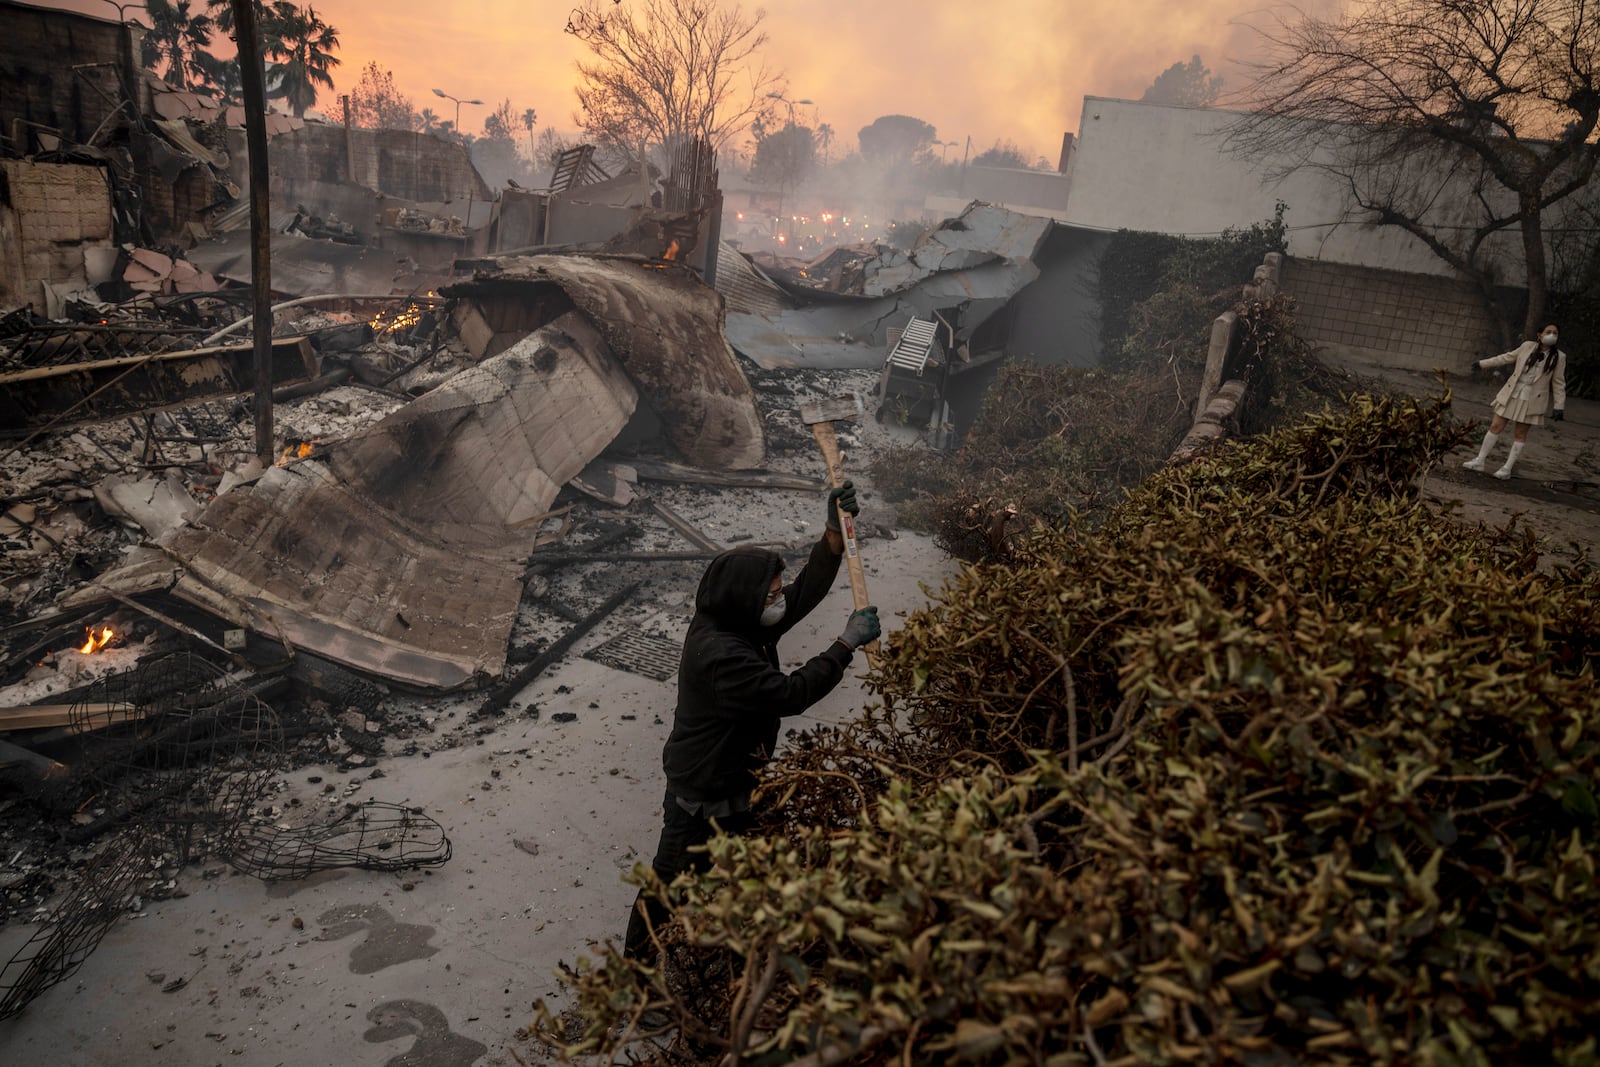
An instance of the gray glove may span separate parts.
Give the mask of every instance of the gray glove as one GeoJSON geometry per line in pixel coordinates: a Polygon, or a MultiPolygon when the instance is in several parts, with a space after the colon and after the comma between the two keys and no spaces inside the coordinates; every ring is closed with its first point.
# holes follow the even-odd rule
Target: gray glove
{"type": "Polygon", "coordinates": [[[840,487],[830,490],[827,497],[827,529],[840,533],[841,527],[837,509],[841,508],[853,517],[859,514],[860,509],[853,483],[847,479],[840,487]]]}
{"type": "Polygon", "coordinates": [[[868,606],[852,612],[839,639],[853,650],[877,639],[881,634],[881,625],[878,618],[878,609],[874,606],[868,606]]]}

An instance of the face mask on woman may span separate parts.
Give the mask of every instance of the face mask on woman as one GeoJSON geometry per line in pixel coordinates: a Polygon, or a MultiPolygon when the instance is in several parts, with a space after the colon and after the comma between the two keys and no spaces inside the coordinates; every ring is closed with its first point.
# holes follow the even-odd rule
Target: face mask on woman
{"type": "Polygon", "coordinates": [[[780,596],[775,602],[765,607],[760,617],[760,624],[765,627],[772,627],[782,620],[786,612],[786,599],[780,596]]]}
{"type": "Polygon", "coordinates": [[[1547,346],[1553,346],[1557,344],[1558,336],[1555,332],[1545,332],[1541,337],[1541,342],[1547,346]]]}

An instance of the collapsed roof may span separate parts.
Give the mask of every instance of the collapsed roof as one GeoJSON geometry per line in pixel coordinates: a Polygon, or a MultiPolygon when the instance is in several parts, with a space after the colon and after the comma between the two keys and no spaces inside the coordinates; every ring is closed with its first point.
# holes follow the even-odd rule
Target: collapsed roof
{"type": "Polygon", "coordinates": [[[721,335],[718,299],[681,266],[634,256],[512,257],[455,286],[484,359],[351,439],[318,443],[310,457],[267,470],[257,481],[222,494],[188,525],[178,527],[63,602],[66,608],[159,591],[264,636],[413,688],[444,690],[475,686],[503,673],[506,648],[523,589],[524,567],[539,525],[561,488],[613,442],[645,400],[681,452],[694,463],[721,468],[756,466],[764,457],[762,426],[750,388],[721,335]]]}
{"type": "MultiPolygon", "coordinates": [[[[1034,261],[1053,225],[1050,220],[974,201],[956,218],[948,219],[922,235],[910,251],[883,248],[843,274],[851,280],[847,288],[822,290],[795,280],[787,284],[741,257],[718,272],[717,284],[728,302],[726,335],[736,349],[766,370],[786,368],[870,368],[882,365],[890,327],[902,327],[912,316],[930,320],[936,312],[957,308],[956,339],[962,343],[1040,273],[1034,261]]],[[[719,257],[719,268],[731,258],[726,254],[719,257]]]]}
{"type": "Polygon", "coordinates": [[[444,288],[445,295],[461,298],[482,320],[479,342],[487,352],[528,327],[528,315],[547,315],[567,305],[579,307],[594,323],[659,417],[670,441],[693,464],[715,469],[755,468],[763,465],[765,450],[761,419],[749,385],[724,335],[720,300],[686,266],[637,255],[561,254],[502,257],[474,273],[472,280],[444,288]]]}

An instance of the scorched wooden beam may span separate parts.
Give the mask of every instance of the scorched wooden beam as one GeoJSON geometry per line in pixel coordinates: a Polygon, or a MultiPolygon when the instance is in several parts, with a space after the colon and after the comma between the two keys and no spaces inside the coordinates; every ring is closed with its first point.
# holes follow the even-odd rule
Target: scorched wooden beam
{"type": "MultiPolygon", "coordinates": [[[[13,437],[165,409],[253,390],[256,378],[252,346],[212,347],[41,368],[0,376],[0,436],[13,437]]],[[[274,384],[283,384],[315,377],[318,372],[317,356],[308,338],[275,339],[271,352],[274,384]]]]}

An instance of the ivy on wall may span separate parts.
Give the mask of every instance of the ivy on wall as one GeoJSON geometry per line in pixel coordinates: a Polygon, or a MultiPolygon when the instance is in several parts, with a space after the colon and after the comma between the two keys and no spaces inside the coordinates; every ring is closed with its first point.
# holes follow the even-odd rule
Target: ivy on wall
{"type": "Polygon", "coordinates": [[[1114,234],[1100,261],[1097,290],[1101,308],[1101,339],[1107,367],[1124,370],[1143,369],[1158,359],[1166,364],[1194,353],[1175,351],[1163,338],[1180,337],[1199,345],[1202,362],[1211,318],[1237,301],[1239,287],[1250,280],[1265,253],[1286,250],[1285,204],[1279,200],[1272,218],[1245,228],[1228,228],[1215,238],[1191,238],[1124,230],[1114,234]]]}

